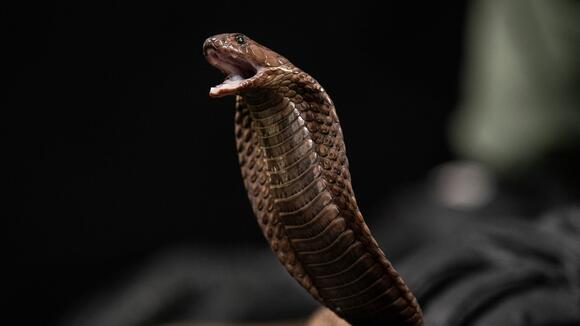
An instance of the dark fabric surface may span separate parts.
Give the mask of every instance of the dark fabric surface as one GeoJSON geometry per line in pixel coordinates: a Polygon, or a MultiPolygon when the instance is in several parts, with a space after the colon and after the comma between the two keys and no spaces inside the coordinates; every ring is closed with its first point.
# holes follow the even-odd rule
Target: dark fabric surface
{"type": "MultiPolygon", "coordinates": [[[[403,206],[386,203],[382,209],[375,210],[377,215],[391,214],[390,222],[371,225],[374,234],[418,298],[424,310],[428,325],[576,325],[580,320],[580,206],[568,205],[527,216],[518,216],[517,212],[526,211],[517,202],[493,201],[484,207],[468,210],[451,209],[434,199],[431,191],[433,184],[429,183],[402,193],[395,201],[403,206]]],[[[264,322],[305,319],[319,306],[283,269],[268,249],[246,248],[202,250],[198,249],[175,248],[165,250],[136,271],[109,288],[102,289],[99,294],[70,312],[63,325],[153,325],[171,322],[264,322]]]]}

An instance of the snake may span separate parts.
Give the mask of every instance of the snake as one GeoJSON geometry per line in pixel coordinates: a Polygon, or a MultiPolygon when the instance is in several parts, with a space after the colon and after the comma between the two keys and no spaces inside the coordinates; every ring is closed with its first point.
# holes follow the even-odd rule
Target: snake
{"type": "Polygon", "coordinates": [[[224,33],[207,38],[203,45],[203,53],[208,63],[222,72],[226,77],[223,83],[210,88],[209,97],[235,96],[235,142],[242,178],[254,215],[270,247],[286,270],[311,296],[339,317],[352,325],[423,325],[423,316],[417,300],[402,278],[385,255],[365,222],[354,195],[341,125],[333,102],[323,87],[311,76],[292,64],[288,59],[240,33],[224,33]]]}

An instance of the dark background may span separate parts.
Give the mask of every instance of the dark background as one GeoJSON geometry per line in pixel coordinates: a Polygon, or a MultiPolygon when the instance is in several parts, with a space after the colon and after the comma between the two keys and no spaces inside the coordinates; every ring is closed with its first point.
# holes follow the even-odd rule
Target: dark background
{"type": "Polygon", "coordinates": [[[289,58],[292,62],[319,80],[334,100],[342,122],[358,201],[372,224],[372,210],[384,196],[424,176],[430,168],[451,158],[446,141],[446,122],[457,101],[461,67],[465,3],[410,2],[374,4],[358,2],[331,5],[312,2],[285,2],[277,8],[272,1],[252,5],[237,1],[175,3],[50,1],[40,4],[2,5],[2,117],[4,178],[9,195],[3,205],[8,256],[7,269],[14,273],[8,280],[16,289],[7,294],[22,325],[54,324],[65,311],[160,250],[169,246],[222,247],[242,244],[259,247],[267,246],[252,216],[241,181],[233,141],[233,98],[211,100],[207,95],[210,86],[220,83],[224,76],[207,64],[200,51],[204,38],[221,32],[242,32],[289,58]]]}

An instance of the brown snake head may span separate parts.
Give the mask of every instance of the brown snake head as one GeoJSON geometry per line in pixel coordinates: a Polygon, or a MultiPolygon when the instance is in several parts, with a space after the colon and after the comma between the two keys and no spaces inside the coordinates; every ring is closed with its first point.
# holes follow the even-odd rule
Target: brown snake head
{"type": "Polygon", "coordinates": [[[244,35],[239,33],[224,33],[209,38],[204,42],[203,49],[204,55],[209,63],[224,73],[227,77],[223,83],[210,89],[210,96],[215,97],[238,94],[243,91],[262,86],[266,83],[274,70],[288,70],[292,67],[287,59],[273,51],[261,45],[244,35]]]}
{"type": "Polygon", "coordinates": [[[242,178],[256,219],[271,248],[287,271],[316,299],[337,315],[354,325],[396,325],[417,326],[422,324],[421,311],[415,298],[379,247],[359,211],[351,183],[342,131],[333,102],[318,82],[308,74],[291,64],[287,59],[241,34],[218,34],[205,40],[203,51],[209,63],[228,76],[223,83],[210,89],[210,97],[236,95],[235,137],[242,178]]]}

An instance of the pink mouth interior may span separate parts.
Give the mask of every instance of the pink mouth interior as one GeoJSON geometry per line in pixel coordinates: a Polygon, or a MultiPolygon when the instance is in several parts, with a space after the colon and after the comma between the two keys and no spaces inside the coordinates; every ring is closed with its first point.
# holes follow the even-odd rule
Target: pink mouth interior
{"type": "Polygon", "coordinates": [[[208,49],[206,53],[207,61],[224,73],[228,77],[220,84],[215,86],[210,89],[210,96],[217,97],[232,94],[242,85],[245,80],[254,76],[257,71],[252,65],[242,60],[235,58],[226,57],[213,49],[208,49]]]}

